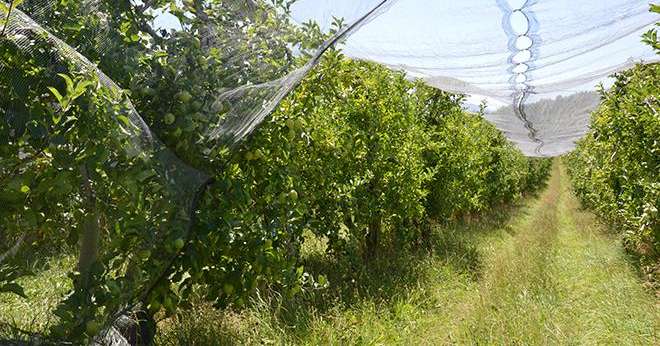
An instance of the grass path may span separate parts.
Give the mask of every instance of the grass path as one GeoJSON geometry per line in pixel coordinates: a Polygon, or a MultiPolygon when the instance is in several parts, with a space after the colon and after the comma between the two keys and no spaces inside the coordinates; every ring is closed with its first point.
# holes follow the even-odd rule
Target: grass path
{"type": "Polygon", "coordinates": [[[562,167],[556,165],[547,189],[535,204],[530,214],[518,226],[515,235],[493,254],[485,279],[480,288],[478,301],[465,324],[459,326],[464,341],[505,344],[577,344],[650,345],[659,343],[660,317],[657,302],[653,296],[642,289],[638,278],[628,263],[616,239],[605,234],[591,214],[580,210],[578,203],[570,193],[566,175],[562,167]]]}
{"type": "Polygon", "coordinates": [[[334,288],[327,292],[304,297],[273,312],[273,302],[258,302],[246,311],[234,314],[202,308],[166,323],[159,339],[164,344],[211,344],[224,343],[247,344],[358,344],[368,345],[393,344],[434,345],[447,344],[552,345],[660,345],[660,307],[656,297],[645,291],[616,238],[606,234],[590,213],[582,211],[570,192],[568,179],[561,165],[556,163],[547,188],[539,197],[529,199],[507,220],[439,228],[434,255],[409,258],[403,256],[381,259],[378,267],[365,274],[349,265],[331,263],[318,271],[328,273],[334,288]]]}

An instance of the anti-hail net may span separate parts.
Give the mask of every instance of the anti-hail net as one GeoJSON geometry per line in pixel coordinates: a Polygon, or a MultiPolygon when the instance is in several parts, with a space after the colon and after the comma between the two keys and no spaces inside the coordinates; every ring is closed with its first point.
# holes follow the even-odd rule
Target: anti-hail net
{"type": "MultiPolygon", "coordinates": [[[[640,36],[658,21],[657,15],[650,13],[648,1],[623,0],[549,1],[534,0],[460,1],[398,0],[388,11],[354,34],[346,43],[345,53],[355,58],[371,60],[405,71],[412,77],[421,78],[441,89],[472,95],[474,101],[486,98],[490,106],[487,118],[506,134],[526,154],[532,156],[556,156],[571,150],[575,143],[587,130],[589,114],[598,103],[598,97],[580,94],[594,91],[597,84],[605,81],[609,75],[640,61],[658,61],[652,50],[640,42],[640,36]]],[[[328,1],[336,6],[347,6],[352,1],[328,1]]]]}
{"type": "MultiPolygon", "coordinates": [[[[0,3],[0,149],[0,204],[8,206],[0,211],[0,289],[15,289],[2,280],[30,273],[25,269],[42,260],[29,248],[56,251],[61,243],[78,236],[81,247],[79,264],[68,269],[84,271],[86,277],[75,276],[73,293],[61,296],[62,306],[52,305],[63,329],[50,332],[83,334],[86,320],[97,319],[100,311],[106,317],[100,321],[108,327],[135,304],[145,301],[163,279],[171,280],[178,256],[193,233],[196,205],[214,173],[223,168],[213,164],[214,158],[249,135],[335,43],[388,8],[384,1],[354,12],[355,17],[344,16],[345,25],[335,27],[331,34],[313,26],[303,27],[291,19],[285,4],[243,1],[158,1],[130,2],[26,0],[0,3]],[[162,114],[140,114],[129,92],[138,76],[132,69],[148,65],[146,81],[155,83],[138,90],[154,104],[163,104],[162,114]],[[200,49],[206,58],[191,62],[186,49],[200,49]],[[159,29],[151,22],[170,17],[169,30],[159,29]],[[168,88],[178,82],[188,88],[168,88]],[[99,252],[90,256],[90,248],[99,252]]],[[[27,305],[23,314],[32,314],[27,305]]]]}
{"type": "Polygon", "coordinates": [[[138,299],[167,268],[176,252],[171,249],[173,240],[187,237],[197,193],[218,167],[211,164],[220,147],[231,146],[246,138],[319,61],[325,50],[338,45],[349,57],[377,62],[440,89],[468,95],[468,108],[487,100],[487,118],[528,156],[554,156],[569,152],[589,127],[589,115],[600,102],[595,87],[615,72],[639,62],[655,62],[659,58],[639,40],[641,35],[658,21],[646,0],[482,0],[466,1],[432,0],[302,0],[292,1],[258,0],[155,0],[108,1],[0,0],[0,141],[12,152],[0,152],[0,203],[23,198],[27,190],[47,196],[48,205],[28,198],[23,209],[0,211],[0,265],[21,245],[49,237],[39,226],[59,218],[69,220],[75,229],[91,213],[101,213],[96,219],[103,229],[100,257],[111,262],[119,245],[112,242],[133,232],[148,233],[131,252],[151,255],[123,259],[102,275],[115,278],[127,293],[113,308],[117,310],[138,299]],[[88,106],[102,118],[104,107],[112,119],[66,119],[64,106],[52,104],[53,111],[25,106],[26,98],[38,102],[53,97],[52,86],[62,94],[70,87],[58,73],[97,78],[101,97],[88,106]],[[162,114],[142,114],[125,91],[141,78],[151,84],[142,91],[162,114]],[[192,62],[186,54],[186,44],[204,52],[205,60],[192,62]],[[61,165],[55,176],[38,176],[42,165],[61,165]],[[84,120],[95,122],[84,133],[72,134],[71,128],[84,120]],[[167,89],[181,80],[188,81],[190,91],[167,89]],[[186,146],[164,145],[184,136],[190,140],[186,146]],[[130,65],[146,66],[149,73],[138,76],[130,65]],[[54,184],[74,186],[58,192],[47,190],[54,184]],[[150,230],[134,230],[131,225],[152,224],[150,230]],[[154,89],[167,90],[166,95],[150,95],[154,89]],[[173,119],[174,108],[187,117],[173,119]],[[175,132],[166,127],[173,123],[181,126],[175,132]],[[91,140],[84,135],[97,135],[99,140],[91,140]],[[54,125],[49,121],[64,117],[54,125]]]}

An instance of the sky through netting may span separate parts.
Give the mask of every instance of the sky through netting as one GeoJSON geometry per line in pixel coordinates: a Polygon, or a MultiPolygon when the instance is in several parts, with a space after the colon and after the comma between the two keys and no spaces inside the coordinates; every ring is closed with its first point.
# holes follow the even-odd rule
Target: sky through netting
{"type": "MultiPolygon", "coordinates": [[[[390,0],[386,11],[355,32],[345,43],[344,52],[351,57],[374,61],[405,72],[411,77],[424,79],[429,85],[445,90],[468,94],[473,104],[484,98],[489,104],[488,118],[529,156],[556,156],[571,150],[575,141],[586,133],[590,114],[600,101],[595,87],[603,81],[607,87],[608,76],[639,61],[652,62],[658,60],[652,49],[640,42],[640,36],[657,22],[657,16],[649,11],[648,1],[622,0],[549,1],[533,0],[453,1],[390,0]]],[[[293,16],[300,22],[313,19],[327,26],[333,15],[345,17],[354,12],[364,12],[367,7],[378,5],[378,1],[359,1],[342,0],[308,1],[303,0],[294,5],[293,16]]]]}
{"type": "MultiPolygon", "coordinates": [[[[487,118],[528,156],[557,156],[572,150],[575,141],[583,136],[588,129],[589,115],[600,102],[596,89],[600,82],[609,87],[609,75],[640,62],[654,62],[659,60],[651,48],[641,43],[640,36],[657,22],[657,16],[649,12],[648,1],[624,0],[546,1],[532,0],[454,1],[396,0],[298,0],[291,6],[291,16],[299,25],[312,20],[327,32],[336,18],[342,18],[346,24],[359,22],[340,43],[344,53],[353,58],[373,61],[404,72],[411,78],[421,78],[430,85],[444,90],[467,94],[469,108],[487,100],[487,118]]],[[[156,20],[164,28],[179,27],[174,18],[164,15],[156,20]]]]}
{"type": "MultiPolygon", "coordinates": [[[[343,30],[314,49],[307,46],[308,64],[302,68],[293,64],[259,81],[239,80],[218,92],[218,100],[229,104],[230,112],[218,118],[216,125],[203,130],[202,135],[212,140],[237,142],[253,131],[318,61],[327,46],[338,44],[349,57],[376,62],[406,73],[408,77],[422,79],[432,86],[448,91],[467,94],[469,105],[475,106],[485,99],[488,103],[487,119],[494,124],[528,156],[556,156],[571,150],[575,141],[586,133],[590,114],[599,102],[595,89],[599,83],[608,83],[608,76],[637,62],[655,62],[657,58],[652,49],[641,43],[640,36],[657,22],[656,15],[649,12],[649,3],[644,0],[571,1],[509,0],[476,1],[374,0],[297,0],[291,4],[287,15],[295,26],[315,21],[323,32],[328,32],[337,17],[343,20],[343,30]]],[[[215,47],[237,58],[269,59],[267,51],[237,52],[231,40],[212,40],[215,47]]],[[[177,30],[181,28],[180,22],[165,8],[154,15],[157,28],[177,30]]],[[[36,1],[42,5],[30,14],[38,25],[47,12],[50,1],[36,1]]],[[[283,30],[265,33],[275,38],[289,34],[283,30]]],[[[301,54],[293,40],[289,47],[292,55],[301,54]]],[[[251,72],[262,70],[260,66],[250,66],[245,68],[251,72]]],[[[247,1],[248,7],[257,3],[247,1]]]]}

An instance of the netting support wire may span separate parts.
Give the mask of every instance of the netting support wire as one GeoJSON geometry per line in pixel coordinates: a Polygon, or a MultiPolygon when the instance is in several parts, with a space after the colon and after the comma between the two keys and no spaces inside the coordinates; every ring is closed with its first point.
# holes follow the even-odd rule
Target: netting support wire
{"type": "Polygon", "coordinates": [[[528,137],[534,142],[538,144],[537,148],[535,148],[535,152],[541,156],[541,149],[544,145],[544,142],[538,136],[538,132],[533,123],[529,120],[525,110],[525,100],[529,94],[524,90],[514,97],[515,101],[514,111],[517,117],[523,122],[524,126],[528,131],[529,133],[528,137]]]}
{"type": "Polygon", "coordinates": [[[5,35],[6,29],[9,23],[9,20],[14,6],[14,0],[11,0],[8,7],[7,14],[5,21],[3,24],[2,32],[0,32],[0,37],[4,37],[5,35]]]}
{"type": "Polygon", "coordinates": [[[308,64],[317,65],[323,55],[327,51],[341,40],[351,33],[373,15],[379,11],[380,9],[384,8],[387,3],[394,0],[383,0],[371,10],[350,25],[336,33],[335,36],[326,41],[308,64]]]}

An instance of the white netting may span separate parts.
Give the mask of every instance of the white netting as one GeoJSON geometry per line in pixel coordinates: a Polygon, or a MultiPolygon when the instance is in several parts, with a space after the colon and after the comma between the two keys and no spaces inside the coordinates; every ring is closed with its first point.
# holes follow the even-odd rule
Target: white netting
{"type": "MultiPolygon", "coordinates": [[[[290,14],[273,8],[274,16],[284,24],[265,32],[259,32],[251,38],[283,44],[291,58],[290,63],[275,71],[263,61],[282,52],[275,49],[247,48],[239,44],[247,37],[238,37],[248,28],[260,25],[260,2],[247,1],[197,2],[189,16],[206,16],[209,25],[197,29],[203,44],[219,49],[227,59],[226,64],[235,68],[245,61],[252,62],[241,67],[250,74],[262,76],[254,79],[235,78],[240,68],[223,77],[225,85],[218,89],[216,101],[229,107],[218,119],[209,119],[209,128],[201,129],[201,135],[212,141],[235,142],[249,134],[277,104],[305,75],[328,46],[342,39],[344,52],[351,57],[374,61],[405,72],[412,78],[422,78],[430,85],[449,91],[468,94],[475,104],[484,98],[489,101],[490,119],[529,156],[552,156],[572,150],[573,143],[586,129],[585,120],[557,122],[570,116],[557,110],[568,108],[580,120],[593,108],[593,100],[568,106],[571,94],[592,91],[611,74],[640,61],[652,62],[658,60],[653,51],[640,42],[640,35],[657,21],[646,1],[563,1],[510,0],[458,2],[454,1],[388,0],[351,1],[347,0],[299,0],[290,5],[290,14]],[[335,19],[343,19],[344,28],[316,46],[301,48],[291,35],[295,25],[315,21],[322,32],[329,32],[335,19]],[[220,19],[207,17],[204,8],[244,12],[250,19],[234,25],[234,32],[213,29],[223,24],[220,19]],[[539,113],[526,105],[550,100],[565,104],[539,113]],[[306,63],[300,63],[301,56],[306,56],[306,63]],[[293,23],[286,23],[288,16],[293,23]]],[[[23,6],[31,10],[30,16],[47,29],[53,1],[26,1],[23,6]]],[[[95,35],[88,35],[86,42],[78,42],[78,47],[95,46],[100,56],[111,36],[97,28],[95,35]]],[[[153,15],[161,27],[172,29],[187,28],[164,7],[153,15]]],[[[98,2],[89,0],[84,8],[92,13],[98,2]]],[[[134,4],[138,8],[144,4],[139,1],[134,4]]]]}
{"type": "MultiPolygon", "coordinates": [[[[108,322],[149,297],[158,283],[170,274],[185,241],[191,238],[197,202],[210,182],[209,177],[223,168],[214,165],[211,156],[236,143],[252,132],[319,60],[322,54],[339,40],[384,10],[386,2],[377,3],[327,36],[318,29],[308,32],[291,21],[283,5],[249,1],[173,2],[158,9],[154,1],[120,2],[85,1],[70,3],[46,0],[0,2],[0,86],[1,144],[12,151],[0,157],[0,179],[4,187],[27,180],[40,161],[57,166],[53,177],[39,177],[45,189],[63,190],[61,195],[51,196],[53,208],[39,200],[25,200],[24,205],[6,212],[12,219],[0,222],[0,265],[18,255],[39,237],[64,238],[47,233],[40,228],[54,218],[65,218],[82,238],[83,248],[95,252],[92,242],[98,244],[98,254],[81,254],[79,266],[101,262],[105,271],[92,267],[81,272],[94,273],[100,290],[107,281],[122,289],[121,299],[103,303],[108,322]],[[190,91],[152,85],[165,90],[150,101],[165,106],[160,111],[185,113],[185,117],[139,114],[140,105],[120,90],[131,88],[135,75],[127,66],[142,64],[147,56],[168,61],[152,70],[147,82],[176,82],[188,78],[190,91]],[[84,78],[98,81],[97,94],[78,105],[89,118],[65,117],[67,98],[76,93],[77,85],[85,85],[84,78]],[[176,6],[180,10],[175,30],[168,32],[150,27],[148,12],[165,14],[176,6]],[[157,137],[170,135],[162,127],[178,120],[190,145],[182,149],[176,145],[165,146],[157,137]],[[203,51],[209,58],[190,62],[185,54],[189,47],[203,51]],[[184,70],[213,66],[213,75],[197,76],[184,70]],[[33,107],[44,101],[52,111],[33,107]],[[113,17],[116,13],[128,13],[136,18],[113,17]],[[113,115],[111,119],[95,118],[99,114],[113,115]],[[97,132],[75,134],[78,129],[97,132]],[[135,229],[137,223],[149,226],[135,229]],[[51,100],[56,95],[59,105],[51,100]],[[36,140],[32,133],[44,139],[36,140]]],[[[66,301],[67,307],[58,312],[67,333],[80,333],[79,321],[90,318],[95,293],[80,288],[90,278],[82,278],[66,301]]],[[[0,198],[22,198],[14,193],[0,198]]],[[[50,231],[62,233],[71,231],[65,228],[50,231]]]]}
{"type": "MultiPolygon", "coordinates": [[[[389,10],[358,31],[346,42],[345,53],[352,57],[374,61],[405,71],[411,76],[424,79],[431,85],[446,90],[473,95],[476,100],[486,96],[494,113],[487,117],[529,156],[556,156],[571,150],[575,141],[585,133],[588,126],[587,116],[597,103],[593,97],[557,97],[592,91],[611,74],[641,61],[650,62],[659,60],[653,51],[640,42],[640,36],[657,21],[657,15],[650,13],[648,1],[621,0],[551,1],[447,1],[399,0],[394,2],[389,10]],[[538,102],[549,104],[553,99],[552,106],[528,106],[538,102]],[[503,104],[509,105],[499,110],[494,109],[503,104]]],[[[298,17],[308,16],[322,20],[328,17],[317,7],[342,8],[341,14],[353,1],[332,1],[300,1],[298,17]]]]}

